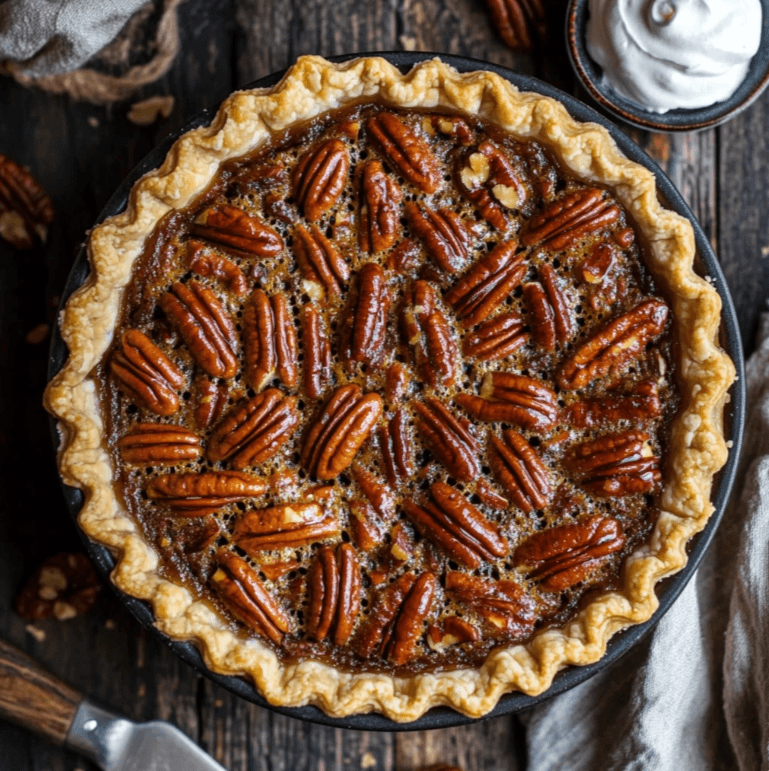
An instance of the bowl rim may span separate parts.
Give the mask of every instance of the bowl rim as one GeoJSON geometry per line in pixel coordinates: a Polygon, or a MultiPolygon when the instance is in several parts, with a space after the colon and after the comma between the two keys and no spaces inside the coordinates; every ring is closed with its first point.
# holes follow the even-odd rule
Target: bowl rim
{"type": "MultiPolygon", "coordinates": [[[[426,52],[361,52],[330,57],[329,61],[339,63],[360,57],[379,56],[405,71],[422,61],[436,57],[461,72],[485,69],[501,76],[523,91],[534,91],[560,101],[574,118],[580,121],[597,123],[607,129],[623,154],[655,173],[658,189],[667,207],[688,219],[693,226],[698,256],[723,301],[722,320],[723,346],[735,364],[737,378],[730,391],[727,437],[732,443],[727,463],[717,476],[712,497],[715,509],[704,529],[689,541],[687,566],[673,576],[658,584],[659,607],[650,620],[622,631],[613,636],[602,659],[594,664],[568,668],[557,674],[550,688],[536,697],[513,691],[502,696],[493,710],[479,718],[469,717],[447,707],[434,707],[417,720],[399,724],[375,712],[339,718],[331,717],[315,706],[283,707],[270,704],[258,692],[252,683],[243,677],[220,675],[207,668],[194,643],[172,640],[157,629],[149,604],[122,592],[108,579],[116,562],[108,548],[89,539],[77,525],[77,517],[83,501],[83,492],[60,481],[66,505],[90,556],[102,577],[141,624],[195,670],[241,698],[280,714],[331,727],[372,731],[410,731],[460,726],[528,709],[578,685],[617,661],[649,633],[676,599],[694,572],[710,543],[723,515],[735,475],[742,441],[745,406],[744,366],[740,333],[736,314],[723,273],[704,232],[680,194],[662,171],[646,153],[608,120],[577,99],[538,79],[516,73],[504,67],[473,58],[426,52]]],[[[122,211],[126,206],[130,190],[139,178],[161,164],[171,146],[182,134],[210,122],[218,109],[218,104],[199,113],[159,143],[123,180],[102,210],[94,225],[122,211]]],[[[90,270],[86,247],[84,243],[75,260],[61,297],[60,311],[72,294],[84,281],[90,270]]],[[[68,353],[57,323],[52,335],[48,363],[48,380],[52,379],[65,363],[68,353]]],[[[277,84],[287,70],[282,70],[245,85],[242,89],[265,88],[277,84]]],[[[49,420],[54,450],[59,447],[57,421],[51,416],[49,420]]]]}
{"type": "Polygon", "coordinates": [[[751,67],[745,79],[730,98],[702,108],[692,109],[679,108],[660,114],[645,110],[635,103],[602,84],[602,69],[589,55],[585,41],[589,0],[569,0],[566,16],[565,36],[570,62],[582,85],[599,105],[624,122],[641,129],[657,132],[696,132],[717,126],[731,119],[749,107],[769,85],[769,53],[765,54],[766,62],[763,69],[753,70],[753,64],[764,50],[769,50],[769,0],[760,0],[763,9],[760,49],[751,61],[751,67]]]}

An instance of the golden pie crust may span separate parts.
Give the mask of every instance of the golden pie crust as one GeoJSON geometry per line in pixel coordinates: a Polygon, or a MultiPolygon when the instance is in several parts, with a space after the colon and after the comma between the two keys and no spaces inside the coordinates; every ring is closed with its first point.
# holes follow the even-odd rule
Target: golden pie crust
{"type": "Polygon", "coordinates": [[[619,630],[648,620],[657,608],[655,583],[686,565],[686,542],[704,527],[713,510],[710,497],[713,476],[725,463],[727,452],[722,423],[728,389],[735,377],[734,365],[718,345],[721,301],[712,285],[694,273],[695,240],[689,221],[659,205],[653,173],[622,156],[607,131],[597,125],[576,122],[556,100],[520,91],[499,76],[483,71],[461,74],[436,59],[422,63],[405,75],[381,58],[362,58],[336,65],[317,57],[302,57],[275,88],[236,92],[225,101],[211,125],[188,132],[174,144],[162,166],[144,176],[132,189],[126,211],[94,229],[87,244],[92,270],[84,285],[68,300],[60,325],[71,356],[45,392],[45,406],[58,419],[61,438],[59,465],[64,482],[85,491],[85,503],[79,516],[80,526],[91,538],[109,547],[118,558],[112,579],[122,591],[151,603],[159,630],[175,640],[194,640],[210,669],[226,675],[247,675],[270,703],[286,706],[313,704],[335,717],[377,711],[396,721],[413,721],[433,706],[446,705],[474,718],[488,713],[504,693],[516,690],[535,696],[548,688],[555,674],[565,666],[592,664],[603,656],[608,640],[619,630]],[[112,464],[106,448],[94,371],[112,343],[125,289],[148,237],[165,214],[185,207],[211,183],[223,162],[246,155],[270,140],[276,133],[328,111],[365,100],[395,108],[439,108],[480,117],[523,140],[532,139],[546,145],[566,169],[581,180],[609,187],[628,211],[646,243],[647,266],[672,303],[682,406],[672,424],[660,512],[650,539],[626,560],[621,577],[622,591],[606,591],[590,601],[564,628],[541,629],[528,642],[494,650],[480,668],[396,677],[387,674],[343,672],[318,661],[283,662],[259,639],[242,640],[222,617],[187,589],[159,575],[159,558],[115,495],[112,464]]]}

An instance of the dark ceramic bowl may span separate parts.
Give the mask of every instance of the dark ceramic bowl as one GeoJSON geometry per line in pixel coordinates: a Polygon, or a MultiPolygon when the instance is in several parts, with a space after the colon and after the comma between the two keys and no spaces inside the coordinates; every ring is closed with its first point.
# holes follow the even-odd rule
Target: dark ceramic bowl
{"type": "Polygon", "coordinates": [[[729,120],[748,107],[763,91],[769,83],[769,0],[761,0],[763,10],[760,48],[751,61],[748,74],[737,90],[729,99],[701,109],[677,109],[661,114],[648,111],[619,94],[602,82],[602,69],[588,54],[586,40],[589,0],[570,0],[566,24],[566,41],[571,63],[579,79],[595,101],[613,115],[630,124],[643,129],[659,132],[673,132],[696,131],[716,126],[729,120]]]}
{"type": "MultiPolygon", "coordinates": [[[[561,101],[576,120],[603,124],[627,157],[655,172],[659,191],[666,206],[690,220],[694,229],[701,273],[710,276],[723,301],[722,344],[736,365],[738,375],[727,410],[727,437],[733,443],[727,464],[718,476],[713,492],[714,513],[703,531],[690,540],[688,566],[658,586],[659,607],[651,620],[618,633],[609,642],[605,656],[595,665],[567,668],[556,676],[550,689],[535,698],[517,692],[505,695],[485,718],[509,714],[534,706],[581,683],[618,660],[648,633],[672,604],[696,569],[720,522],[731,488],[741,445],[745,404],[743,358],[736,314],[720,267],[705,235],[684,201],[669,180],[646,154],[608,121],[574,98],[540,81],[485,62],[460,57],[439,55],[443,61],[462,72],[484,69],[497,73],[524,91],[534,91],[561,101]]],[[[449,708],[441,707],[432,709],[419,719],[410,723],[397,723],[377,714],[364,714],[335,719],[313,706],[295,708],[275,707],[267,703],[251,683],[244,678],[215,674],[206,667],[197,648],[191,643],[171,640],[156,629],[150,605],[118,591],[122,601],[142,624],[156,635],[181,658],[205,676],[248,701],[282,714],[329,726],[363,730],[405,731],[458,726],[476,721],[449,708]]],[[[172,143],[184,132],[210,123],[217,108],[211,108],[201,113],[155,148],[125,179],[105,207],[95,225],[125,209],[131,187],[142,175],[161,165],[172,143]]],[[[420,61],[431,58],[437,54],[397,52],[393,53],[359,54],[335,57],[331,61],[344,61],[358,56],[373,55],[383,56],[404,72],[420,61]]],[[[86,249],[82,248],[74,264],[61,300],[62,308],[73,291],[82,285],[89,271],[86,249]]],[[[107,548],[83,536],[89,554],[106,581],[116,561],[107,548]]],[[[50,380],[60,369],[69,355],[57,328],[52,339],[48,371],[50,380]]],[[[75,521],[84,497],[80,490],[62,485],[67,507],[75,521]]],[[[250,84],[247,88],[268,87],[277,83],[284,73],[280,72],[250,84]]],[[[50,423],[55,447],[59,443],[53,418],[50,423]]]]}

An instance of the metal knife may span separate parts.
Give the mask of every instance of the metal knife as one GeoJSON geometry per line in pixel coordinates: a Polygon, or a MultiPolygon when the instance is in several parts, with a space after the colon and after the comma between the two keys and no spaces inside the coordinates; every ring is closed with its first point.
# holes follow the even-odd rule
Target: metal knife
{"type": "Polygon", "coordinates": [[[114,714],[90,702],[75,689],[52,675],[27,654],[0,639],[0,717],[37,733],[54,744],[75,751],[94,762],[107,771],[226,771],[177,728],[159,720],[138,724],[114,714]]]}

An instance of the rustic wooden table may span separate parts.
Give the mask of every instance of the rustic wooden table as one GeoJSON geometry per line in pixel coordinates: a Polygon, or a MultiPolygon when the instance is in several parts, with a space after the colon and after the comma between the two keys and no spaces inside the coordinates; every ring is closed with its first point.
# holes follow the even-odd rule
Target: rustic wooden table
{"type": "MultiPolygon", "coordinates": [[[[53,323],[57,298],[84,234],[124,175],[167,133],[238,87],[290,64],[298,55],[405,49],[454,53],[491,61],[543,78],[578,96],[562,40],[563,18],[555,12],[549,47],[533,56],[513,54],[500,43],[479,0],[188,0],[181,8],[182,53],[166,76],[143,94],[174,94],[177,103],[169,120],[144,129],[126,120],[127,104],[105,109],[23,88],[6,79],[0,81],[0,151],[29,166],[56,202],[57,219],[46,248],[22,256],[0,245],[0,362],[0,468],[4,482],[0,488],[0,636],[18,644],[82,690],[138,720],[161,718],[176,724],[230,770],[372,769],[409,771],[434,762],[455,763],[468,771],[525,769],[525,732],[519,718],[497,718],[468,727],[421,733],[369,733],[338,730],[302,723],[249,705],[196,674],[139,626],[107,588],[88,617],[38,623],[32,635],[11,608],[20,581],[49,553],[80,549],[79,537],[64,508],[50,448],[47,419],[39,403],[45,382],[47,342],[35,345],[24,340],[27,333],[42,322],[53,323]]],[[[769,180],[769,93],[724,127],[695,134],[670,136],[628,131],[667,172],[694,210],[719,255],[737,306],[746,352],[750,352],[757,318],[769,293],[769,180]]],[[[0,724],[0,771],[71,771],[92,766],[8,725],[0,724]]]]}

